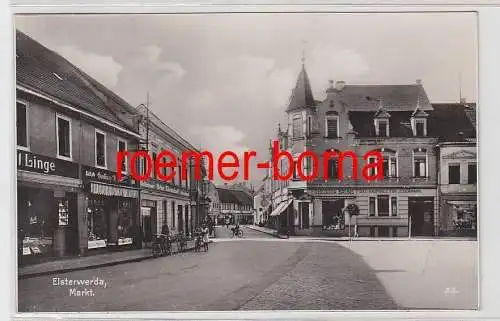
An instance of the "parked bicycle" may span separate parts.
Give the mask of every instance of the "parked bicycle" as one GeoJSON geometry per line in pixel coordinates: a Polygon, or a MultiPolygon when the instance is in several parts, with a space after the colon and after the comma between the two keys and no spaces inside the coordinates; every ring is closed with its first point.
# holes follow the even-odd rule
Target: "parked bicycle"
{"type": "Polygon", "coordinates": [[[178,252],[184,252],[186,251],[187,243],[187,237],[182,233],[177,235],[178,252]]]}
{"type": "Polygon", "coordinates": [[[238,227],[233,227],[235,228],[231,228],[232,233],[232,237],[233,237],[237,236],[235,237],[243,238],[243,231],[238,227]]]}
{"type": "Polygon", "coordinates": [[[171,250],[171,240],[169,236],[164,234],[157,234],[153,236],[152,251],[153,257],[157,258],[158,257],[167,255],[171,255],[172,251],[171,250]]]}

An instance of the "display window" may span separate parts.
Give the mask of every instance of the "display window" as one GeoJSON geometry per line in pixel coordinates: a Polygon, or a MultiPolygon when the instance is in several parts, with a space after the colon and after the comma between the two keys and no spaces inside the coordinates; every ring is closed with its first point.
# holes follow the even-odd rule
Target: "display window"
{"type": "MultiPolygon", "coordinates": [[[[52,254],[54,229],[57,225],[56,214],[57,212],[54,206],[53,192],[48,190],[23,188],[19,188],[18,193],[18,229],[19,246],[22,250],[22,256],[29,256],[38,255],[51,256],[52,254]]],[[[66,208],[66,216],[67,214],[67,206],[66,208]]]]}
{"type": "Polygon", "coordinates": [[[117,229],[118,245],[128,245],[133,243],[133,232],[134,234],[132,215],[131,216],[132,202],[129,200],[119,200],[119,208],[117,229]]]}
{"type": "Polygon", "coordinates": [[[98,248],[107,246],[108,238],[108,218],[106,212],[106,202],[102,199],[89,199],[89,205],[87,211],[88,237],[88,249],[98,248]]]}

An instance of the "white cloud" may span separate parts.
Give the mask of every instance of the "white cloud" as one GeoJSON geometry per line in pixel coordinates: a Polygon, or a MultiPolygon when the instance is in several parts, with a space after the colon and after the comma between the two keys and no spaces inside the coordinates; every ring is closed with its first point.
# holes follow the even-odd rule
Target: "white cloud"
{"type": "Polygon", "coordinates": [[[249,150],[249,147],[244,145],[242,142],[245,137],[244,133],[233,126],[227,125],[203,126],[190,127],[190,134],[201,144],[201,149],[204,150],[209,151],[215,155],[227,151],[231,151],[242,156],[244,152],[249,150]]]}
{"type": "Polygon", "coordinates": [[[82,50],[75,46],[60,46],[55,50],[75,65],[108,87],[115,87],[118,82],[118,76],[124,67],[116,62],[112,56],[104,56],[82,50]]]}

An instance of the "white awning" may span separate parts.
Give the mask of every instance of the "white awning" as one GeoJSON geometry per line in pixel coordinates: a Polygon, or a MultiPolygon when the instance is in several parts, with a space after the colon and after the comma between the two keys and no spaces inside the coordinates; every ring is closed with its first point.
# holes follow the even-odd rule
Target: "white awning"
{"type": "Polygon", "coordinates": [[[121,187],[91,182],[90,190],[92,194],[95,194],[107,196],[115,196],[131,198],[138,198],[139,194],[137,189],[121,187]]]}
{"type": "Polygon", "coordinates": [[[277,216],[284,212],[293,201],[293,199],[290,199],[290,200],[283,202],[271,212],[270,216],[277,216]]]}

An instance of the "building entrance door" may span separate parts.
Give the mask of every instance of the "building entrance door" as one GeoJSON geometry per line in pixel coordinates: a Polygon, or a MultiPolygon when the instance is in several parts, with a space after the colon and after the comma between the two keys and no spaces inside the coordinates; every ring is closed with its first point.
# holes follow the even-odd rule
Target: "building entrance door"
{"type": "Polygon", "coordinates": [[[143,241],[146,242],[151,242],[152,238],[152,223],[151,212],[151,208],[147,207],[141,207],[142,230],[143,237],[143,241]]]}
{"type": "Polygon", "coordinates": [[[411,232],[411,236],[434,236],[434,197],[409,197],[408,201],[409,217],[411,224],[410,228],[411,232]]]}

